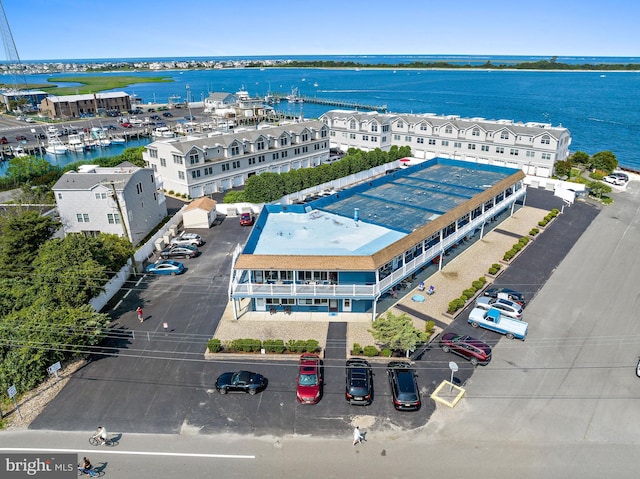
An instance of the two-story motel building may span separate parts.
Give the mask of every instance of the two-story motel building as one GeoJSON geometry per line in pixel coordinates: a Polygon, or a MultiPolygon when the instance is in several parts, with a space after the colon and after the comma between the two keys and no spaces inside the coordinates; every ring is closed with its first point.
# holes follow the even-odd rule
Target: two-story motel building
{"type": "Polygon", "coordinates": [[[516,204],[524,204],[526,188],[523,182],[525,174],[519,169],[440,158],[435,158],[302,205],[265,205],[244,247],[236,251],[230,288],[230,294],[237,318],[243,301],[250,300],[249,311],[314,311],[332,313],[368,312],[375,319],[377,302],[383,294],[436,259],[441,267],[443,254],[462,241],[473,241],[483,236],[486,224],[501,213],[513,214],[516,204]]]}

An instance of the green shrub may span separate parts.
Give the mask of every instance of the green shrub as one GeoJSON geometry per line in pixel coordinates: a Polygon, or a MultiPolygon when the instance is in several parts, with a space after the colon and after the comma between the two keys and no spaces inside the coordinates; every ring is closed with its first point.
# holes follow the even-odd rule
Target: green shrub
{"type": "Polygon", "coordinates": [[[539,229],[537,228],[532,228],[529,233],[531,236],[535,236],[539,233],[539,229]]]}
{"type": "Polygon", "coordinates": [[[514,257],[516,252],[513,249],[506,251],[503,257],[503,260],[508,261],[512,259],[514,257]]]}
{"type": "Polygon", "coordinates": [[[431,337],[431,336],[435,331],[435,322],[432,320],[430,320],[425,323],[425,333],[427,333],[429,338],[431,337]]]}
{"type": "Polygon", "coordinates": [[[545,227],[548,223],[548,221],[543,219],[544,220],[539,221],[538,224],[541,227],[545,227]]]}
{"type": "Polygon", "coordinates": [[[263,341],[263,346],[266,352],[268,352],[280,354],[284,353],[285,349],[284,341],[280,339],[276,340],[267,340],[263,341]]]}
{"type": "Polygon", "coordinates": [[[555,208],[551,210],[550,213],[553,217],[555,217],[561,212],[556,208],[555,208]]]}
{"type": "Polygon", "coordinates": [[[528,237],[523,237],[519,239],[519,243],[523,245],[527,245],[530,240],[528,237]]]}
{"type": "Polygon", "coordinates": [[[368,345],[370,346],[365,346],[363,352],[365,356],[369,357],[373,357],[378,356],[379,352],[377,348],[373,346],[368,345]]]}
{"type": "MultiPolygon", "coordinates": [[[[486,284],[487,279],[483,276],[482,276],[478,278],[478,282],[479,280],[483,285],[486,284]]],[[[500,265],[497,265],[499,270],[500,266],[500,265]]]]}
{"type": "Polygon", "coordinates": [[[456,300],[453,300],[449,303],[447,311],[450,314],[452,314],[460,308],[458,299],[454,299],[456,300]]]}
{"type": "Polygon", "coordinates": [[[222,348],[221,341],[218,339],[210,339],[207,343],[207,347],[209,352],[214,353],[220,352],[222,348]]]}
{"type": "Polygon", "coordinates": [[[478,280],[472,282],[472,287],[477,291],[481,289],[482,289],[483,285],[485,284],[478,280]]]}
{"type": "Polygon", "coordinates": [[[474,288],[468,288],[464,290],[462,296],[466,296],[468,300],[469,299],[470,299],[475,295],[476,291],[474,288]]]}
{"type": "Polygon", "coordinates": [[[256,352],[262,350],[262,343],[260,340],[252,339],[236,339],[231,341],[230,346],[233,351],[246,352],[256,352]]]}
{"type": "Polygon", "coordinates": [[[296,353],[301,353],[305,351],[306,345],[306,341],[302,340],[289,340],[286,344],[286,349],[291,352],[296,353]]]}
{"type": "Polygon", "coordinates": [[[358,343],[354,343],[353,346],[352,350],[352,354],[356,355],[360,355],[363,354],[363,350],[362,346],[358,343]]]}
{"type": "Polygon", "coordinates": [[[391,357],[392,353],[392,350],[388,348],[383,348],[381,352],[381,356],[388,358],[391,357]]]}
{"type": "Polygon", "coordinates": [[[499,270],[493,267],[490,267],[488,271],[489,274],[492,275],[496,275],[499,270]]]}
{"type": "Polygon", "coordinates": [[[305,341],[304,352],[310,352],[314,353],[319,351],[319,343],[317,340],[309,339],[305,341]]]}
{"type": "Polygon", "coordinates": [[[520,243],[515,243],[512,248],[516,253],[523,249],[523,245],[520,243]]]}
{"type": "Polygon", "coordinates": [[[613,199],[611,197],[603,196],[600,200],[602,204],[609,205],[613,203],[613,199]]]}
{"type": "Polygon", "coordinates": [[[500,270],[501,268],[501,264],[497,263],[493,263],[491,267],[497,269],[495,270],[500,270]]]}
{"type": "Polygon", "coordinates": [[[168,193],[170,195],[174,195],[175,191],[174,193],[174,190],[169,190],[168,193]]]}

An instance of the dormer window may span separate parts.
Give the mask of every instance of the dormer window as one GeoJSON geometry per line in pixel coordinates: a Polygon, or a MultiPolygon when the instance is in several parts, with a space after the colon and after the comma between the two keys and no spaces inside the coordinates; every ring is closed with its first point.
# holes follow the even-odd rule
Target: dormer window
{"type": "Polygon", "coordinates": [[[265,144],[263,140],[259,140],[256,144],[256,148],[259,152],[260,151],[265,149],[265,144]]]}
{"type": "Polygon", "coordinates": [[[447,126],[445,129],[445,134],[452,134],[452,128],[451,126],[447,126]]]}
{"type": "Polygon", "coordinates": [[[505,131],[503,131],[502,133],[501,131],[500,137],[501,139],[508,140],[509,138],[509,133],[505,131]]]}
{"type": "Polygon", "coordinates": [[[472,131],[472,136],[476,136],[476,137],[480,135],[480,130],[478,128],[474,128],[472,131]]]}
{"type": "Polygon", "coordinates": [[[545,135],[545,136],[542,137],[541,142],[542,144],[549,145],[550,143],[550,137],[545,135]]]}
{"type": "Polygon", "coordinates": [[[356,124],[355,120],[351,120],[349,124],[349,129],[356,129],[356,124]]]}

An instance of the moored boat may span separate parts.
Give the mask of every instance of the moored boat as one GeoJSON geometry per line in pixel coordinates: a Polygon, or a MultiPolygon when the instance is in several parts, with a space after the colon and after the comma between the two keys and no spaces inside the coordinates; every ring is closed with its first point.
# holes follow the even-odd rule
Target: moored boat
{"type": "Polygon", "coordinates": [[[46,152],[56,155],[62,154],[66,154],[68,151],[68,147],[62,142],[58,136],[49,136],[47,145],[45,148],[46,152]]]}

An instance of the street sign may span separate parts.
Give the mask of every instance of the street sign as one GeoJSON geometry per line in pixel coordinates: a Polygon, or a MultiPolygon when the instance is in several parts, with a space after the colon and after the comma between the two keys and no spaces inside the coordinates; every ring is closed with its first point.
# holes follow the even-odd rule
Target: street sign
{"type": "Polygon", "coordinates": [[[56,363],[48,367],[47,370],[49,374],[55,374],[55,377],[58,378],[58,376],[57,371],[61,369],[61,363],[59,362],[56,363]]]}
{"type": "Polygon", "coordinates": [[[450,389],[449,393],[450,392],[452,391],[454,378],[454,373],[458,371],[459,368],[458,367],[457,363],[453,361],[450,361],[449,363],[449,367],[451,370],[450,389]]]}
{"type": "Polygon", "coordinates": [[[16,385],[11,385],[7,391],[10,398],[12,398],[17,394],[17,390],[15,386],[16,385]]]}

